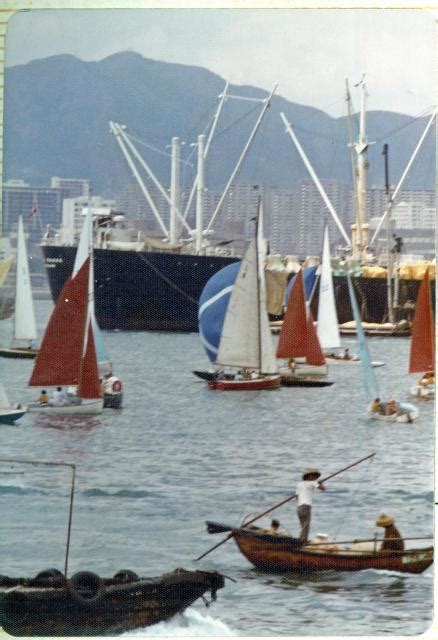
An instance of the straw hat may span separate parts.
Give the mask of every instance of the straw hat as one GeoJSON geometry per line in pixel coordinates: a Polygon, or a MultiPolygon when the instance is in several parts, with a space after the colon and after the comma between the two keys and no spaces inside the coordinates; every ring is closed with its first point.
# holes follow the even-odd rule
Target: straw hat
{"type": "Polygon", "coordinates": [[[318,469],[314,468],[305,468],[303,472],[303,477],[302,475],[303,480],[307,479],[309,477],[307,476],[313,475],[317,477],[318,479],[321,475],[321,474],[318,469]]]}
{"type": "Polygon", "coordinates": [[[376,526],[384,527],[385,528],[390,526],[394,524],[394,519],[391,517],[385,514],[380,514],[375,523],[376,526]]]}

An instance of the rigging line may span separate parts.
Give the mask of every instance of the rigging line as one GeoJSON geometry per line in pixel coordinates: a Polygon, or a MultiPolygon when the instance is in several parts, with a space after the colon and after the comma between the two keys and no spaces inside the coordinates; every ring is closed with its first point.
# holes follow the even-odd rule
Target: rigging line
{"type": "Polygon", "coordinates": [[[229,124],[228,126],[221,130],[216,133],[216,137],[218,137],[226,132],[233,127],[238,124],[246,118],[251,115],[255,112],[259,110],[260,108],[259,104],[257,104],[257,105],[238,118],[238,119],[229,124]]]}
{"type": "Polygon", "coordinates": [[[294,129],[301,132],[306,133],[317,138],[328,140],[330,142],[337,144],[347,145],[349,141],[334,136],[330,136],[314,131],[308,129],[304,127],[300,127],[300,126],[294,123],[294,129]]]}
{"type": "Polygon", "coordinates": [[[413,124],[419,120],[424,118],[428,115],[430,115],[430,110],[425,110],[421,115],[412,118],[413,119],[406,123],[398,127],[393,129],[379,137],[374,141],[377,143],[389,138],[400,131],[405,129],[413,124]]]}
{"type": "Polygon", "coordinates": [[[199,302],[188,294],[183,290],[179,287],[171,280],[166,276],[142,254],[139,254],[140,259],[144,261],[158,276],[176,291],[182,295],[188,300],[193,303],[197,306],[199,306],[199,302]]]}

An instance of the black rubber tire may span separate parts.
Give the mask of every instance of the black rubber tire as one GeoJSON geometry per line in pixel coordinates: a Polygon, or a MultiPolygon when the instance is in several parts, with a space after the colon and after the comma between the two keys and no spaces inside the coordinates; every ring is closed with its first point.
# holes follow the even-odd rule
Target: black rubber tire
{"type": "Polygon", "coordinates": [[[61,587],[65,585],[67,581],[63,573],[55,568],[50,568],[40,572],[35,576],[34,581],[41,585],[46,585],[56,587],[61,587]]]}
{"type": "Polygon", "coordinates": [[[105,593],[105,587],[101,578],[93,572],[84,571],[74,574],[68,581],[69,592],[72,598],[81,605],[94,605],[102,599],[105,593]]]}
{"type": "Polygon", "coordinates": [[[123,584],[129,583],[130,582],[134,582],[139,580],[139,576],[134,572],[130,570],[120,570],[113,576],[113,580],[118,583],[123,584]]]}

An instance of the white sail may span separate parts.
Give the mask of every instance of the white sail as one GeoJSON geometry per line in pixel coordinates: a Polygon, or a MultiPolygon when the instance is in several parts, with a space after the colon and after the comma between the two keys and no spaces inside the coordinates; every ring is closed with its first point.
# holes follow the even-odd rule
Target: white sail
{"type": "Polygon", "coordinates": [[[15,340],[36,340],[37,336],[33,300],[32,295],[30,278],[22,217],[20,216],[18,222],[17,249],[16,295],[15,300],[14,331],[14,336],[15,340]]]}
{"type": "Polygon", "coordinates": [[[257,239],[253,238],[242,261],[239,272],[230,297],[222,331],[216,363],[220,365],[254,369],[258,372],[272,374],[278,371],[273,349],[272,338],[266,308],[266,299],[265,286],[261,258],[264,252],[259,252],[257,239]]]}
{"type": "Polygon", "coordinates": [[[4,409],[9,408],[11,407],[10,402],[7,395],[5,390],[2,384],[0,382],[0,409],[4,409]]]}
{"type": "Polygon", "coordinates": [[[317,334],[322,348],[326,350],[329,349],[339,348],[341,345],[335,301],[331,268],[330,252],[328,228],[326,225],[324,235],[322,261],[319,294],[318,313],[317,334]]]}

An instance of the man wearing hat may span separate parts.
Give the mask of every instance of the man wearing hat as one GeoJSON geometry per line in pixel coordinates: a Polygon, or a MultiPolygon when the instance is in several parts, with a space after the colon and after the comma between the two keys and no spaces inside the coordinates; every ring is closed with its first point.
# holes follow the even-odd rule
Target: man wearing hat
{"type": "Polygon", "coordinates": [[[394,524],[394,518],[385,514],[380,514],[375,523],[379,527],[383,527],[385,530],[384,539],[379,550],[394,551],[404,551],[404,541],[399,531],[394,524]]]}
{"type": "Polygon", "coordinates": [[[307,468],[303,471],[302,479],[298,484],[296,492],[298,501],[297,512],[301,527],[299,538],[302,543],[307,543],[310,528],[311,516],[311,511],[313,496],[315,489],[325,490],[325,488],[321,482],[317,482],[321,474],[318,469],[312,468],[307,468]]]}

